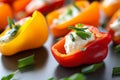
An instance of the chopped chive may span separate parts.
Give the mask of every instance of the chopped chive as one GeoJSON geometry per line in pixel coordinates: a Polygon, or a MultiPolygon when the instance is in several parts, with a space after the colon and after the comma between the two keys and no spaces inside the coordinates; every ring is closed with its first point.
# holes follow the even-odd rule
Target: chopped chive
{"type": "Polygon", "coordinates": [[[102,61],[101,63],[94,64],[86,67],[81,70],[82,73],[89,73],[94,72],[98,69],[102,67],[104,65],[102,61]]]}
{"type": "Polygon", "coordinates": [[[17,71],[13,72],[10,74],[6,76],[2,77],[2,79],[0,80],[11,80],[14,76],[19,70],[15,70],[17,71]]]}
{"type": "Polygon", "coordinates": [[[82,27],[84,25],[82,24],[77,24],[78,27],[82,27]]]}
{"type": "Polygon", "coordinates": [[[73,12],[71,8],[68,7],[67,9],[67,13],[68,15],[72,15],[73,12]]]}
{"type": "Polygon", "coordinates": [[[86,80],[86,78],[83,74],[79,73],[77,73],[67,78],[59,79],[62,80],[86,80]]]}
{"type": "Polygon", "coordinates": [[[12,25],[15,25],[14,21],[9,17],[8,18],[8,24],[10,28],[11,29],[12,29],[12,25]]]}
{"type": "Polygon", "coordinates": [[[0,80],[11,80],[14,76],[16,74],[12,73],[8,75],[1,78],[3,79],[0,80]]]}
{"type": "Polygon", "coordinates": [[[27,57],[26,57],[18,60],[18,68],[20,69],[34,64],[34,55],[32,55],[27,57]]]}
{"type": "Polygon", "coordinates": [[[83,31],[89,28],[78,28],[73,26],[69,26],[68,29],[70,29],[78,31],[83,31]]]}
{"type": "Polygon", "coordinates": [[[77,31],[76,30],[76,34],[80,37],[85,40],[88,38],[90,38],[91,34],[89,32],[77,31]]]}
{"type": "Polygon", "coordinates": [[[73,42],[75,41],[75,39],[72,33],[71,32],[70,36],[73,42]]]}
{"type": "Polygon", "coordinates": [[[72,5],[79,11],[81,11],[79,7],[73,2],[72,1],[72,5]]]}
{"type": "Polygon", "coordinates": [[[52,77],[47,80],[57,80],[53,77],[52,77]]]}
{"type": "Polygon", "coordinates": [[[118,46],[114,46],[116,47],[114,48],[116,52],[120,52],[120,45],[116,45],[118,46]]]}
{"type": "Polygon", "coordinates": [[[116,76],[114,75],[120,75],[120,67],[114,67],[112,71],[112,75],[116,76]]]}

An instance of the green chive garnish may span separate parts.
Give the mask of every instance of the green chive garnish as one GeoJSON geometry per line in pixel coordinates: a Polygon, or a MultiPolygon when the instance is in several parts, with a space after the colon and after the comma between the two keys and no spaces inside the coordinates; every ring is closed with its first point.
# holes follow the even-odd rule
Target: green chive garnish
{"type": "Polygon", "coordinates": [[[86,80],[86,78],[83,74],[77,73],[67,78],[59,79],[62,80],[86,80]]]}
{"type": "Polygon", "coordinates": [[[73,26],[69,26],[68,28],[73,30],[80,31],[84,31],[89,28],[78,28],[73,26]]]}
{"type": "Polygon", "coordinates": [[[83,25],[79,24],[77,26],[79,27],[69,26],[68,28],[76,31],[76,34],[83,39],[86,40],[86,39],[91,37],[91,33],[89,32],[85,32],[86,29],[88,29],[88,28],[84,28],[80,27],[83,25]]]}
{"type": "Polygon", "coordinates": [[[1,78],[3,79],[0,80],[11,80],[14,76],[16,74],[12,73],[8,75],[1,78]]]}
{"type": "Polygon", "coordinates": [[[18,68],[21,69],[23,68],[34,64],[34,55],[30,56],[23,58],[19,60],[18,61],[18,68]]]}
{"type": "Polygon", "coordinates": [[[78,27],[82,27],[84,25],[82,24],[77,24],[78,27]]]}
{"type": "Polygon", "coordinates": [[[51,78],[47,79],[49,80],[57,80],[53,77],[51,78]]]}
{"type": "Polygon", "coordinates": [[[73,42],[75,41],[75,39],[72,33],[71,32],[70,36],[73,42]]]}
{"type": "Polygon", "coordinates": [[[15,70],[17,71],[13,72],[10,74],[6,76],[2,77],[2,79],[0,80],[11,80],[14,76],[19,70],[15,70]]]}
{"type": "Polygon", "coordinates": [[[94,64],[86,67],[81,70],[82,73],[89,73],[94,72],[98,69],[102,67],[104,64],[103,62],[95,64],[94,64]]]}
{"type": "Polygon", "coordinates": [[[14,21],[9,17],[8,18],[8,24],[10,28],[11,29],[12,29],[12,25],[15,25],[14,21]]]}
{"type": "Polygon", "coordinates": [[[116,47],[114,48],[116,52],[120,52],[120,45],[116,45],[118,46],[114,46],[116,47]]]}
{"type": "Polygon", "coordinates": [[[67,9],[67,13],[68,15],[72,15],[73,12],[71,8],[68,7],[67,9]]]}
{"type": "Polygon", "coordinates": [[[76,34],[83,39],[86,40],[86,39],[91,37],[91,33],[87,32],[80,31],[76,31],[76,34]]]}
{"type": "Polygon", "coordinates": [[[113,76],[120,75],[120,67],[114,67],[112,71],[112,74],[113,76]]]}

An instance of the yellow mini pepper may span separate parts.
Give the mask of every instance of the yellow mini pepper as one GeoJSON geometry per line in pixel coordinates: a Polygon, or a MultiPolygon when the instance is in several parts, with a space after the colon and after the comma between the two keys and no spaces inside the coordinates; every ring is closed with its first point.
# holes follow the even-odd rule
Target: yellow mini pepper
{"type": "MultiPolygon", "coordinates": [[[[21,25],[19,29],[15,35],[11,40],[4,42],[0,41],[0,50],[2,54],[8,56],[16,54],[18,52],[26,50],[40,47],[44,44],[48,37],[48,30],[47,25],[45,19],[43,15],[37,11],[35,11],[32,16],[33,17],[31,17],[26,21],[25,22],[23,25],[21,25]]],[[[9,26],[2,34],[1,32],[0,38],[6,35],[6,33],[10,30],[9,26]]]]}

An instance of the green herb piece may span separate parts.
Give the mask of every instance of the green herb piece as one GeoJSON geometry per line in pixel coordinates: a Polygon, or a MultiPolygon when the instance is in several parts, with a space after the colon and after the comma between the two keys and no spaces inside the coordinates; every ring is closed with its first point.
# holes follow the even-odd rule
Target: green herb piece
{"type": "Polygon", "coordinates": [[[11,80],[14,76],[16,74],[12,73],[8,75],[1,78],[3,79],[0,80],[11,80]]]}
{"type": "Polygon", "coordinates": [[[79,7],[73,2],[72,1],[72,5],[79,11],[81,11],[79,7]]]}
{"type": "Polygon", "coordinates": [[[68,7],[67,9],[67,13],[68,15],[72,15],[73,12],[71,8],[68,7]]]}
{"type": "Polygon", "coordinates": [[[13,37],[16,35],[20,27],[20,25],[15,25],[14,30],[12,30],[11,35],[13,37]]]}
{"type": "Polygon", "coordinates": [[[49,80],[57,80],[53,77],[51,78],[47,79],[49,80]]]}
{"type": "Polygon", "coordinates": [[[10,74],[6,76],[2,77],[2,79],[0,80],[11,80],[14,76],[19,70],[15,70],[17,71],[13,72],[10,74]]]}
{"type": "Polygon", "coordinates": [[[77,73],[67,78],[59,79],[62,80],[86,80],[86,78],[83,74],[77,73]]]}
{"type": "Polygon", "coordinates": [[[68,29],[79,31],[84,31],[89,28],[78,28],[73,26],[69,26],[68,29]]]}
{"type": "Polygon", "coordinates": [[[82,73],[89,73],[94,72],[98,69],[102,67],[104,65],[102,61],[101,63],[94,64],[86,67],[81,70],[82,73]]]}
{"type": "Polygon", "coordinates": [[[8,18],[8,24],[10,28],[11,29],[12,29],[12,25],[15,25],[14,21],[9,17],[8,18]]]}
{"type": "Polygon", "coordinates": [[[82,27],[84,25],[82,24],[77,24],[78,27],[82,27]]]}
{"type": "Polygon", "coordinates": [[[112,75],[116,76],[114,75],[120,75],[120,67],[114,67],[112,71],[112,75]]]}
{"type": "Polygon", "coordinates": [[[120,52],[120,44],[116,46],[114,47],[116,48],[114,48],[116,52],[120,52]]]}
{"type": "Polygon", "coordinates": [[[73,42],[75,41],[75,39],[72,33],[71,32],[70,36],[73,42]]]}
{"type": "Polygon", "coordinates": [[[76,31],[76,34],[83,39],[86,40],[86,39],[91,37],[91,33],[87,32],[80,31],[76,31]]]}
{"type": "Polygon", "coordinates": [[[27,57],[26,57],[18,60],[18,68],[20,69],[34,64],[34,55],[32,55],[27,57]]]}
{"type": "MultiPolygon", "coordinates": [[[[91,33],[89,32],[85,32],[86,29],[89,29],[87,28],[83,28],[71,26],[68,27],[68,28],[76,31],[76,34],[83,39],[86,40],[86,39],[91,37],[91,33]]],[[[82,26],[80,24],[77,26],[82,26]]]]}

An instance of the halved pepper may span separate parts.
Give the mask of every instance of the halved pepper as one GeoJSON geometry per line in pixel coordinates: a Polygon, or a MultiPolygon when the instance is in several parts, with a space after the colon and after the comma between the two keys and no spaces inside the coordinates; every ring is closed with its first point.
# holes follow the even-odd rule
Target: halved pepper
{"type": "Polygon", "coordinates": [[[118,19],[120,14],[119,15],[120,11],[120,10],[116,11],[115,13],[110,20],[107,25],[106,28],[111,35],[112,37],[113,42],[116,44],[120,44],[120,36],[115,36],[114,33],[115,35],[115,31],[112,29],[111,29],[110,25],[114,23],[114,21],[118,19]]]}
{"type": "Polygon", "coordinates": [[[57,18],[63,13],[65,12],[68,7],[69,6],[65,7],[64,7],[60,9],[54,11],[48,14],[47,17],[48,24],[50,27],[50,29],[52,33],[55,37],[58,37],[66,35],[70,30],[68,30],[68,26],[73,25],[77,23],[81,23],[86,24],[97,26],[99,25],[99,20],[100,16],[99,9],[99,3],[97,2],[93,2],[90,6],[88,1],[77,1],[75,2],[76,6],[77,6],[81,9],[84,9],[80,12],[81,13],[71,19],[69,19],[69,20],[59,24],[58,22],[58,24],[54,24],[54,23],[53,21],[57,18]]]}
{"type": "Polygon", "coordinates": [[[54,57],[58,62],[61,65],[65,67],[74,67],[79,66],[85,64],[90,64],[97,63],[103,61],[107,55],[108,51],[108,45],[111,40],[111,35],[106,33],[99,32],[98,29],[92,26],[88,26],[88,28],[95,36],[95,40],[94,40],[91,42],[90,42],[84,46],[85,50],[78,50],[73,52],[67,53],[66,53],[64,45],[65,43],[65,37],[55,44],[53,45],[51,51],[52,49],[52,53],[54,57]]]}
{"type": "Polygon", "coordinates": [[[24,9],[20,11],[15,14],[17,19],[19,19],[27,16],[31,16],[34,11],[37,10],[44,14],[46,14],[51,11],[60,7],[63,6],[64,2],[65,4],[65,0],[39,0],[41,1],[35,0],[30,0],[24,1],[25,0],[21,1],[15,1],[17,2],[14,2],[18,4],[13,4],[13,5],[15,9],[15,10],[19,10],[17,9],[22,5],[18,5],[21,4],[18,2],[25,2],[29,1],[29,3],[24,6],[22,6],[24,9]]]}
{"type": "Polygon", "coordinates": [[[101,4],[101,6],[107,18],[108,16],[108,18],[112,17],[112,16],[120,7],[120,0],[111,0],[115,2],[112,2],[108,0],[103,0],[101,4]],[[111,2],[111,3],[110,4],[110,2],[111,2]],[[105,3],[106,3],[106,4],[105,5],[105,3]]]}
{"type": "MultiPolygon", "coordinates": [[[[0,52],[4,55],[8,56],[13,55],[21,51],[28,50],[28,49],[32,49],[40,47],[45,43],[48,37],[48,30],[47,26],[46,21],[43,15],[37,11],[35,11],[32,16],[33,17],[31,17],[22,25],[21,26],[14,37],[10,40],[6,42],[4,42],[0,41],[0,52]]],[[[1,37],[6,35],[6,32],[10,31],[11,29],[8,27],[4,32],[0,34],[0,39],[1,37]]]]}

